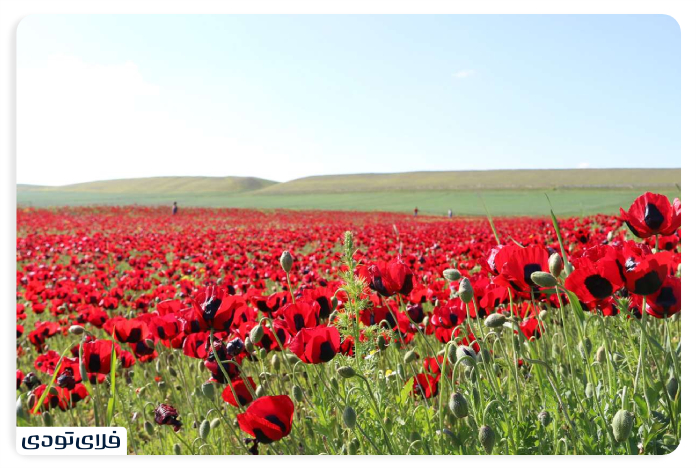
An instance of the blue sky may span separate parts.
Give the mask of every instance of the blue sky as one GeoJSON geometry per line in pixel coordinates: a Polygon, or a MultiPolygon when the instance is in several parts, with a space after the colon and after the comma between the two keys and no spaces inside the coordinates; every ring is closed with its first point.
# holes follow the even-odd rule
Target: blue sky
{"type": "Polygon", "coordinates": [[[102,179],[172,175],[254,176],[283,181],[310,175],[341,173],[522,168],[680,167],[680,28],[671,17],[656,15],[480,15],[416,16],[39,15],[26,17],[18,28],[18,131],[17,182],[55,185],[102,179]]]}

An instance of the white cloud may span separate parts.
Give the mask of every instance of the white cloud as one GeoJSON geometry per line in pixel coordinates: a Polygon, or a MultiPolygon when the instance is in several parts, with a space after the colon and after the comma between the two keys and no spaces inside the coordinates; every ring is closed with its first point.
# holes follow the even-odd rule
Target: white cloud
{"type": "Polygon", "coordinates": [[[577,166],[577,168],[582,169],[589,168],[590,166],[591,165],[587,162],[580,162],[577,166]]]}
{"type": "Polygon", "coordinates": [[[461,79],[470,77],[474,74],[474,70],[461,70],[457,72],[452,75],[456,78],[457,78],[461,79]]]}

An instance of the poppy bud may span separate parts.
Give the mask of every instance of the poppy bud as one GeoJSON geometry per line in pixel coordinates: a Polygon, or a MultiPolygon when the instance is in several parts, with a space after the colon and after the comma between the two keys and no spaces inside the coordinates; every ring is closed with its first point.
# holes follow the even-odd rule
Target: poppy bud
{"type": "Polygon", "coordinates": [[[621,409],[615,415],[612,421],[612,428],[614,437],[618,443],[626,441],[629,437],[633,428],[634,420],[633,414],[625,410],[621,409]]]}
{"type": "Polygon", "coordinates": [[[492,360],[490,352],[488,349],[481,349],[479,355],[480,355],[483,362],[487,364],[492,360]]]}
{"type": "Polygon", "coordinates": [[[386,348],[386,341],[383,335],[379,335],[377,339],[377,346],[380,351],[384,351],[386,348]]]}
{"type": "Polygon", "coordinates": [[[503,326],[506,320],[505,316],[499,313],[492,313],[484,320],[484,325],[489,328],[499,328],[503,326]]]}
{"type": "Polygon", "coordinates": [[[43,412],[42,415],[44,426],[49,427],[53,426],[53,418],[50,412],[43,412]]]}
{"type": "Polygon", "coordinates": [[[34,393],[31,393],[28,398],[27,403],[28,408],[32,409],[33,408],[35,407],[36,403],[36,397],[34,393]]]}
{"type": "Polygon", "coordinates": [[[85,331],[85,330],[82,326],[78,325],[73,325],[69,327],[68,331],[72,334],[78,336],[78,335],[82,335],[85,331]]]}
{"type": "Polygon", "coordinates": [[[672,400],[675,400],[679,387],[679,383],[673,375],[668,381],[666,385],[666,389],[669,396],[672,400]]]}
{"type": "Polygon", "coordinates": [[[606,362],[606,351],[604,346],[600,346],[597,351],[595,357],[597,362],[602,363],[606,362]]]}
{"type": "Polygon", "coordinates": [[[221,422],[220,418],[214,418],[211,422],[211,429],[214,429],[218,427],[221,423],[221,422]]]}
{"type": "Polygon", "coordinates": [[[252,340],[249,338],[251,337],[246,337],[244,342],[244,346],[247,352],[251,354],[252,353],[254,352],[254,346],[252,340]]]}
{"type": "Polygon", "coordinates": [[[549,425],[551,421],[551,417],[548,411],[542,410],[538,415],[538,419],[542,425],[543,426],[545,427],[549,425]]]}
{"type": "Polygon", "coordinates": [[[447,359],[451,364],[455,364],[457,361],[457,346],[456,342],[452,341],[450,341],[446,346],[447,355],[447,359]]]}
{"type": "Polygon", "coordinates": [[[215,400],[215,391],[214,384],[211,382],[206,382],[202,384],[200,388],[203,395],[207,398],[211,400],[215,400]]]}
{"type": "Polygon", "coordinates": [[[411,350],[412,351],[408,351],[404,356],[404,361],[407,365],[408,364],[412,362],[416,359],[417,355],[416,355],[415,351],[411,350]]]}
{"type": "Polygon", "coordinates": [[[26,414],[23,408],[21,396],[17,399],[16,404],[16,413],[17,419],[26,419],[26,414]]]}
{"type": "Polygon", "coordinates": [[[549,314],[549,312],[547,309],[543,309],[539,314],[539,316],[540,320],[545,321],[549,314]]]}
{"type": "Polygon", "coordinates": [[[179,443],[175,443],[173,446],[173,450],[176,456],[177,455],[181,455],[182,451],[181,449],[181,445],[179,443]]]}
{"type": "Polygon", "coordinates": [[[349,442],[347,449],[348,454],[351,455],[356,455],[357,453],[358,448],[357,443],[357,439],[354,439],[349,442]]]}
{"type": "Polygon", "coordinates": [[[160,374],[161,372],[161,365],[159,359],[158,359],[155,364],[155,369],[157,374],[160,374]]]}
{"type": "Polygon", "coordinates": [[[338,391],[339,387],[339,384],[337,379],[335,378],[337,377],[331,377],[330,381],[331,385],[334,389],[334,390],[338,391]]]}
{"type": "Polygon", "coordinates": [[[531,274],[531,280],[538,286],[544,288],[550,288],[555,287],[557,283],[556,278],[552,274],[542,271],[536,271],[531,274]]]}
{"type": "Polygon", "coordinates": [[[553,253],[548,260],[549,271],[555,278],[559,277],[562,271],[563,267],[562,257],[557,253],[553,253]]]}
{"type": "Polygon", "coordinates": [[[210,432],[211,426],[210,427],[210,422],[206,419],[204,419],[201,423],[199,427],[199,435],[204,442],[207,438],[210,432]]]}
{"type": "Polygon", "coordinates": [[[496,438],[495,434],[493,430],[490,426],[484,425],[479,430],[479,441],[485,450],[487,454],[491,454],[494,447],[496,438]]]}
{"type": "Polygon", "coordinates": [[[472,390],[472,396],[476,407],[479,407],[481,403],[480,400],[480,394],[477,387],[473,387],[472,390]]]}
{"type": "Polygon", "coordinates": [[[171,376],[175,378],[176,378],[178,374],[177,373],[176,369],[170,366],[168,366],[168,371],[170,375],[171,376]]]}
{"type": "Polygon", "coordinates": [[[261,397],[265,395],[266,394],[266,390],[263,384],[259,384],[256,389],[255,394],[257,397],[261,397]]]}
{"type": "Polygon", "coordinates": [[[356,424],[356,420],[357,416],[355,410],[350,406],[346,406],[343,412],[343,421],[346,426],[350,429],[354,428],[356,424]]]}
{"type": "Polygon", "coordinates": [[[257,324],[252,330],[249,336],[251,343],[256,344],[260,342],[263,338],[264,336],[264,332],[263,328],[261,324],[257,324]]]}
{"type": "Polygon", "coordinates": [[[257,351],[258,358],[263,361],[267,356],[267,352],[265,348],[262,348],[257,351]]]}
{"type": "Polygon", "coordinates": [[[200,372],[204,372],[206,371],[205,362],[206,361],[200,360],[198,362],[198,369],[200,372]]]}
{"type": "Polygon", "coordinates": [[[144,429],[148,435],[152,436],[153,434],[154,436],[154,427],[150,421],[145,421],[144,425],[144,429]]]}
{"type": "Polygon", "coordinates": [[[456,269],[447,269],[443,271],[443,277],[449,281],[454,282],[455,282],[461,279],[461,275],[459,271],[456,269]]]}
{"type": "Polygon", "coordinates": [[[292,256],[288,251],[284,251],[281,256],[280,259],[280,263],[283,270],[287,273],[291,270],[293,263],[293,258],[292,256]]]}
{"type": "Polygon", "coordinates": [[[413,454],[419,452],[422,447],[422,441],[420,440],[414,440],[410,445],[408,451],[409,454],[413,454]]]}
{"type": "Polygon", "coordinates": [[[466,303],[470,302],[473,298],[474,294],[474,291],[470,281],[468,278],[464,277],[460,282],[458,292],[457,294],[462,301],[466,303]]]}
{"type": "Polygon", "coordinates": [[[585,338],[584,340],[578,343],[578,349],[582,357],[586,359],[587,357],[591,352],[592,348],[592,344],[590,339],[589,338],[585,338]]]}
{"type": "Polygon", "coordinates": [[[468,357],[475,361],[476,361],[477,355],[475,351],[472,347],[462,345],[456,348],[456,354],[457,360],[463,360],[464,364],[468,367],[472,367],[472,364],[470,360],[463,358],[468,357]]]}
{"type": "Polygon", "coordinates": [[[337,369],[337,373],[343,378],[349,379],[350,378],[354,377],[356,374],[355,370],[352,367],[348,366],[344,366],[337,369]]]}
{"type": "Polygon", "coordinates": [[[274,354],[271,359],[271,365],[274,370],[277,371],[280,369],[281,363],[280,359],[277,354],[274,354]]]}
{"type": "Polygon", "coordinates": [[[288,362],[290,365],[294,365],[299,362],[301,362],[299,356],[298,358],[295,354],[289,353],[285,355],[288,362]]]}
{"type": "Polygon", "coordinates": [[[460,419],[466,417],[468,414],[468,405],[465,399],[459,392],[454,392],[456,393],[452,393],[449,402],[449,408],[453,415],[460,419]]]}
{"type": "Polygon", "coordinates": [[[332,296],[331,299],[331,304],[332,310],[335,310],[338,305],[338,300],[336,296],[332,296]]]}
{"type": "Polygon", "coordinates": [[[406,376],[404,368],[402,364],[398,362],[397,367],[397,375],[403,380],[407,379],[406,378],[406,376]]]}
{"type": "Polygon", "coordinates": [[[295,384],[292,388],[292,393],[293,397],[297,402],[301,402],[303,399],[303,392],[301,387],[295,384]]]}

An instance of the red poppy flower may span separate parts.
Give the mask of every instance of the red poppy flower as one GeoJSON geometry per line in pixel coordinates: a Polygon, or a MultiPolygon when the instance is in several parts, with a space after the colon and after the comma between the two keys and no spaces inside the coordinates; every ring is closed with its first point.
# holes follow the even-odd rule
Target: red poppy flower
{"type": "Polygon", "coordinates": [[[133,319],[129,320],[122,317],[118,317],[107,321],[104,325],[104,328],[108,333],[113,335],[120,343],[136,343],[148,337],[149,331],[148,325],[143,320],[133,319]]]}
{"type": "Polygon", "coordinates": [[[330,361],[340,349],[341,343],[339,331],[334,326],[322,326],[312,328],[303,328],[291,341],[288,348],[305,363],[319,364],[330,361]]]}
{"type": "Polygon", "coordinates": [[[292,428],[292,424],[294,412],[294,405],[291,399],[286,395],[280,395],[278,396],[264,396],[252,402],[248,407],[245,412],[237,415],[239,426],[243,431],[255,437],[259,442],[267,444],[281,439],[289,434],[292,428]]]}
{"type": "Polygon", "coordinates": [[[119,345],[108,340],[96,340],[94,341],[83,343],[83,362],[88,372],[92,373],[107,374],[111,371],[111,362],[112,346],[116,346],[116,350],[117,356],[121,351],[119,345]]]}
{"type": "Polygon", "coordinates": [[[679,199],[675,199],[674,204],[670,205],[669,200],[666,196],[647,192],[635,200],[627,212],[621,209],[621,217],[633,234],[641,238],[647,238],[658,234],[663,235],[672,235],[681,225],[681,205],[679,199]]]}
{"type": "Polygon", "coordinates": [[[669,252],[658,252],[660,253],[640,256],[629,254],[625,257],[622,271],[628,291],[636,295],[647,296],[656,293],[669,273],[669,267],[672,262],[672,254],[669,252]]]}
{"type": "Polygon", "coordinates": [[[319,304],[315,301],[309,302],[299,302],[281,307],[275,314],[278,317],[282,317],[289,331],[294,335],[304,328],[312,328],[318,326],[320,308],[319,304]]]}
{"type": "Polygon", "coordinates": [[[576,294],[579,300],[593,308],[602,301],[610,296],[623,286],[623,281],[618,267],[615,260],[608,258],[604,258],[598,261],[594,262],[587,258],[580,258],[574,264],[575,270],[569,275],[565,282],[566,288],[576,294]]]}
{"type": "Polygon", "coordinates": [[[437,395],[438,391],[439,374],[437,377],[427,373],[420,373],[415,376],[413,384],[412,395],[416,397],[424,397],[428,399],[437,395]]]}
{"type": "Polygon", "coordinates": [[[515,290],[519,292],[528,292],[539,289],[531,279],[532,273],[539,271],[548,272],[548,259],[549,255],[547,249],[537,246],[530,246],[532,247],[518,248],[512,252],[507,262],[502,266],[501,273],[501,277],[515,290]]]}
{"type": "Polygon", "coordinates": [[[195,295],[193,305],[195,312],[196,319],[199,320],[202,330],[212,329],[217,330],[229,330],[236,308],[245,304],[241,297],[229,295],[221,288],[217,286],[207,286],[204,291],[200,291],[195,295]]]}
{"type": "Polygon", "coordinates": [[[413,274],[411,270],[401,258],[397,258],[387,262],[381,261],[360,270],[358,274],[368,281],[369,287],[384,297],[389,297],[397,294],[408,295],[413,288],[413,274]]]}
{"type": "Polygon", "coordinates": [[[648,307],[647,312],[651,315],[660,318],[668,318],[681,310],[681,279],[673,276],[668,276],[664,281],[662,285],[658,291],[646,297],[648,307]]]}
{"type": "MultiPolygon", "coordinates": [[[[226,402],[233,406],[238,407],[237,401],[234,396],[236,393],[236,396],[242,406],[246,406],[253,400],[253,396],[243,378],[238,378],[232,381],[232,389],[228,384],[222,392],[222,399],[226,402]]],[[[252,391],[256,389],[256,385],[251,377],[246,378],[252,391]]]]}

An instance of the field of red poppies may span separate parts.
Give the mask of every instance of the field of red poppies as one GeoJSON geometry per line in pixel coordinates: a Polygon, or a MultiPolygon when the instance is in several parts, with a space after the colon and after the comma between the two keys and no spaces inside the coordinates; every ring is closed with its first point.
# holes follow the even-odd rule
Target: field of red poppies
{"type": "Polygon", "coordinates": [[[17,209],[17,424],[23,426],[122,426],[128,429],[129,454],[663,454],[673,451],[680,441],[681,205],[649,192],[614,216],[556,219],[551,212],[547,218],[452,219],[383,213],[185,209],[173,216],[167,208],[97,207],[53,209],[17,209]]]}

